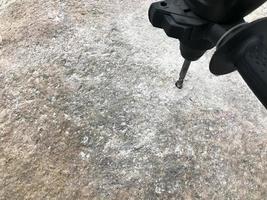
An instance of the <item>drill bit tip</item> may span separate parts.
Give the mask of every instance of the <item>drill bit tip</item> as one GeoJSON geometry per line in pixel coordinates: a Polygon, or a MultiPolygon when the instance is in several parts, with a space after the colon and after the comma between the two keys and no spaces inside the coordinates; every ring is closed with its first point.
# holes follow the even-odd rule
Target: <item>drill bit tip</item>
{"type": "Polygon", "coordinates": [[[175,84],[175,85],[178,89],[182,89],[183,87],[183,81],[179,81],[179,79],[175,84]]]}

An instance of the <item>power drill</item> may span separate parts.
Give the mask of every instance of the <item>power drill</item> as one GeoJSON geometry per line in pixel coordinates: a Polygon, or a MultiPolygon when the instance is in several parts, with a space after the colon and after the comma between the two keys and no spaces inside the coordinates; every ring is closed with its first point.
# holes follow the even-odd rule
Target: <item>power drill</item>
{"type": "Polygon", "coordinates": [[[266,0],[166,0],[153,3],[149,9],[149,20],[154,27],[163,29],[168,36],[174,38],[179,39],[180,43],[180,51],[185,60],[181,70],[179,79],[175,85],[182,90],[184,80],[188,71],[191,62],[198,60],[208,50],[216,47],[216,51],[212,57],[209,66],[211,72],[217,76],[227,74],[237,70],[253,92],[267,109],[267,18],[262,18],[248,24],[243,18],[262,5],[266,0]]]}

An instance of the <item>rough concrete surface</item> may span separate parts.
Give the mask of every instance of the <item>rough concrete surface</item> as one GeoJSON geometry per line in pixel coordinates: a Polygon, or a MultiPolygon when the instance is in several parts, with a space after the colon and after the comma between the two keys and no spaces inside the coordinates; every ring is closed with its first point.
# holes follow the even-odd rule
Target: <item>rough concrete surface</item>
{"type": "MultiPolygon", "coordinates": [[[[147,18],[147,10],[152,1],[142,0],[0,0],[0,199],[88,199],[92,200],[105,199],[152,199],[241,199],[267,199],[267,112],[252,93],[237,73],[221,77],[215,77],[209,73],[208,64],[212,51],[192,65],[183,90],[175,89],[174,84],[183,60],[179,54],[179,41],[166,37],[163,31],[152,27],[147,18]]],[[[264,16],[267,9],[266,4],[247,19],[251,20],[264,16]]]]}

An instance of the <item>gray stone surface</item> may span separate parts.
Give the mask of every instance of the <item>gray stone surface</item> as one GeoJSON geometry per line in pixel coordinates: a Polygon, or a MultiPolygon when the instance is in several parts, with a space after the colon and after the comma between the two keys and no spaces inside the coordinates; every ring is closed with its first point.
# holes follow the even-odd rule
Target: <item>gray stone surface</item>
{"type": "MultiPolygon", "coordinates": [[[[208,52],[202,59],[192,65],[183,90],[178,90],[173,86],[182,62],[177,41],[166,37],[162,31],[151,27],[147,19],[147,10],[151,1],[141,0],[0,0],[0,7],[0,199],[152,199],[267,199],[267,112],[236,73],[221,77],[212,76],[208,70],[208,62],[213,52],[208,52]]],[[[266,5],[248,18],[251,20],[263,16],[267,10],[266,5]]]]}

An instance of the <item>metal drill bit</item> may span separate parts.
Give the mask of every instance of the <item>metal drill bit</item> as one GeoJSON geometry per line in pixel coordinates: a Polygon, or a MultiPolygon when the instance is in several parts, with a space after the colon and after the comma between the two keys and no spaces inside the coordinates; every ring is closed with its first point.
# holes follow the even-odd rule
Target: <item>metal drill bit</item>
{"type": "Polygon", "coordinates": [[[177,81],[175,85],[176,85],[177,88],[182,89],[183,87],[183,83],[187,73],[190,65],[191,63],[191,61],[187,60],[185,60],[182,67],[180,74],[179,80],[177,81]]]}

